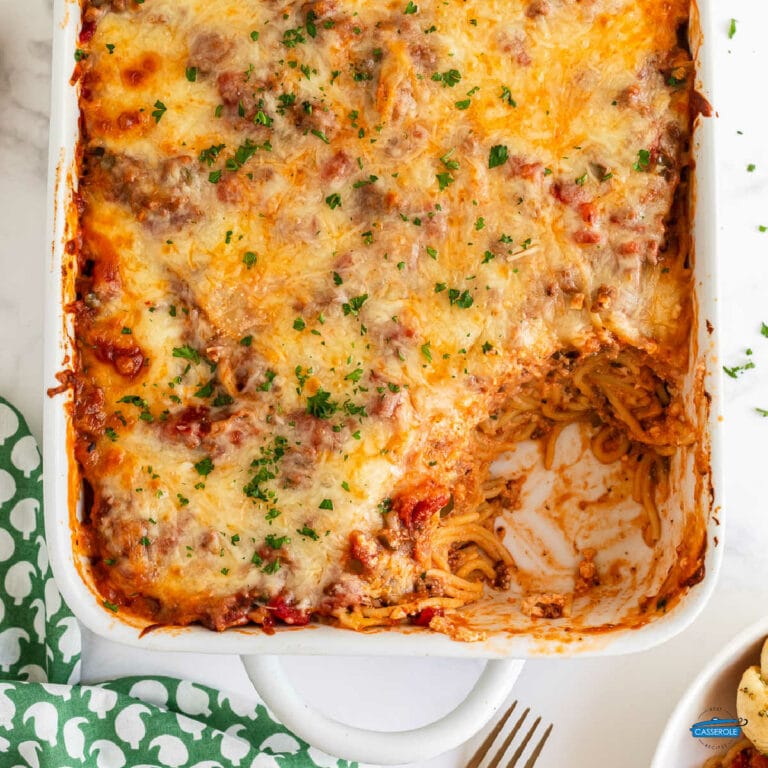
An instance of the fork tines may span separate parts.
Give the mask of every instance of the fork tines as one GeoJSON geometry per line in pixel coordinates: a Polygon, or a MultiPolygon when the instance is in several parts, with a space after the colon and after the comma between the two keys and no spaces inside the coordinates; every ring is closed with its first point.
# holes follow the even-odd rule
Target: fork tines
{"type": "MultiPolygon", "coordinates": [[[[518,718],[485,768],[497,768],[520,733],[520,741],[510,759],[503,768],[515,768],[541,722],[541,717],[537,717],[529,727],[522,728],[530,712],[530,708],[526,708],[518,718]]],[[[488,754],[494,743],[519,703],[515,701],[503,715],[490,732],[468,763],[466,768],[478,768],[488,754]]],[[[533,768],[541,753],[554,725],[550,724],[543,733],[532,750],[523,768],[533,768]]]]}

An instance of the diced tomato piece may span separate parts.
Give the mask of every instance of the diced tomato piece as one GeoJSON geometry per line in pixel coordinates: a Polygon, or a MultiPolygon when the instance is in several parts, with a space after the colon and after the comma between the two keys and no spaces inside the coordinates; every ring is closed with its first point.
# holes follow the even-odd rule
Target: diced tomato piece
{"type": "Polygon", "coordinates": [[[418,626],[427,627],[429,626],[432,619],[436,616],[443,616],[445,611],[441,608],[427,607],[422,610],[416,615],[411,617],[411,623],[418,626]]]}
{"type": "Polygon", "coordinates": [[[417,492],[393,499],[393,508],[405,526],[412,529],[419,529],[423,528],[431,516],[447,505],[450,500],[450,495],[447,491],[428,488],[423,490],[430,494],[425,497],[417,492]]]}
{"type": "Polygon", "coordinates": [[[267,608],[272,611],[274,616],[279,620],[288,625],[297,626],[302,626],[308,624],[310,620],[310,614],[307,612],[294,606],[286,601],[284,597],[280,595],[274,598],[267,604],[267,608]]]}

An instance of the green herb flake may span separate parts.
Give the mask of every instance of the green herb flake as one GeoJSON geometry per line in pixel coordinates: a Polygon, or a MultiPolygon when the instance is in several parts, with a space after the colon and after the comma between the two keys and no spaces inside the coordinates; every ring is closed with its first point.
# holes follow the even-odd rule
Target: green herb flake
{"type": "Polygon", "coordinates": [[[113,603],[108,600],[104,599],[102,603],[107,609],[114,613],[118,613],[119,609],[118,605],[113,603]]]}
{"type": "Polygon", "coordinates": [[[197,80],[198,68],[196,67],[187,67],[185,71],[186,79],[190,82],[194,82],[197,80]]]}
{"type": "Polygon", "coordinates": [[[504,145],[495,145],[491,147],[489,154],[488,167],[491,169],[504,165],[508,159],[508,148],[504,145]]]}
{"type": "Polygon", "coordinates": [[[728,33],[728,38],[732,40],[735,35],[737,30],[737,21],[735,18],[731,18],[730,21],[728,33]]]}
{"type": "Polygon", "coordinates": [[[649,151],[644,149],[638,150],[638,157],[637,161],[633,165],[633,170],[640,172],[646,171],[649,169],[651,156],[649,151]]]}
{"type": "Polygon", "coordinates": [[[213,380],[209,380],[206,384],[200,387],[194,394],[195,397],[203,398],[207,398],[213,396],[214,386],[213,380]]]}
{"type": "Polygon", "coordinates": [[[342,206],[342,199],[340,193],[333,193],[326,197],[325,201],[331,210],[342,206]]]}
{"type": "Polygon", "coordinates": [[[503,102],[508,105],[513,107],[517,107],[517,103],[512,96],[511,91],[508,86],[502,86],[502,91],[500,97],[503,102]]]}
{"type": "Polygon", "coordinates": [[[310,527],[305,524],[301,529],[297,529],[297,533],[303,537],[308,538],[314,541],[320,540],[316,531],[310,527]]]}
{"type": "Polygon", "coordinates": [[[161,100],[157,100],[154,105],[155,109],[152,111],[151,115],[155,120],[158,124],[167,110],[166,106],[161,100]]]}
{"type": "Polygon", "coordinates": [[[319,419],[327,420],[338,411],[339,407],[338,403],[331,400],[331,394],[321,388],[315,394],[307,398],[307,413],[319,419]]]}
{"type": "Polygon", "coordinates": [[[207,456],[198,462],[193,465],[196,471],[200,476],[207,477],[213,470],[215,466],[211,458],[207,456]]]}
{"type": "Polygon", "coordinates": [[[359,312],[362,307],[369,298],[368,294],[364,294],[351,298],[349,302],[341,304],[344,316],[352,315],[355,317],[359,317],[359,312]]]}
{"type": "Polygon", "coordinates": [[[319,505],[319,508],[325,510],[333,510],[334,508],[333,501],[328,498],[323,499],[319,505]]]}

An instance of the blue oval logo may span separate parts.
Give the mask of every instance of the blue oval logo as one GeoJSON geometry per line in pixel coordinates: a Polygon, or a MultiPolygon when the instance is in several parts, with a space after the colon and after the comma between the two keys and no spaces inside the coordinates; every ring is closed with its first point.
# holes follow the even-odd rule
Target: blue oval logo
{"type": "Polygon", "coordinates": [[[693,737],[698,738],[715,738],[732,739],[740,736],[742,727],[747,724],[747,720],[743,718],[715,718],[698,722],[692,725],[690,729],[693,737]]]}

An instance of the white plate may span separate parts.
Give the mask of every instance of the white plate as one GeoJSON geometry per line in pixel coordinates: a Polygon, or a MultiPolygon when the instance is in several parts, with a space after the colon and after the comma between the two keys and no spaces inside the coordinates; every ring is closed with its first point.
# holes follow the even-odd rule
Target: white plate
{"type": "Polygon", "coordinates": [[[674,711],[659,742],[651,768],[700,768],[707,759],[715,754],[724,754],[736,739],[699,739],[694,737],[690,729],[697,722],[714,718],[735,718],[737,688],[742,675],[746,668],[759,663],[761,647],[768,634],[768,616],[744,630],[729,643],[702,670],[684,694],[674,711]]]}

